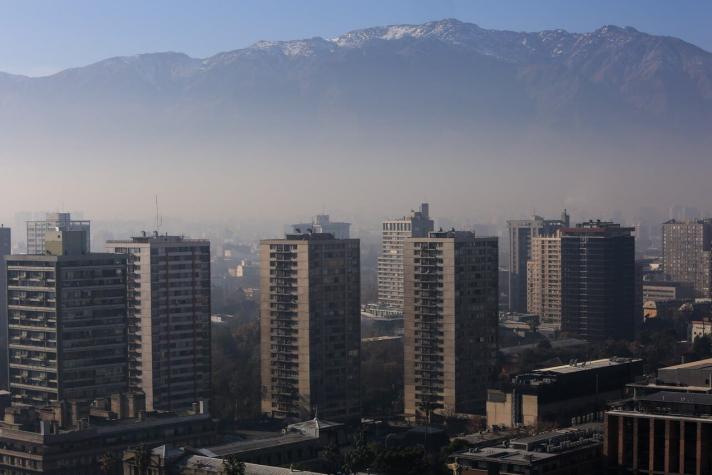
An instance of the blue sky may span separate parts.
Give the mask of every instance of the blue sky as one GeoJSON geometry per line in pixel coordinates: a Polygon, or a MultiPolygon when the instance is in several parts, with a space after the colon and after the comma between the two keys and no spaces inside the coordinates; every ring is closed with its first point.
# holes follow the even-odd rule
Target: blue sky
{"type": "Polygon", "coordinates": [[[452,17],[488,28],[536,31],[543,29],[562,28],[572,31],[590,31],[604,24],[629,25],[651,33],[677,36],[712,51],[712,1],[706,0],[363,0],[356,1],[340,0],[116,0],[0,0],[0,71],[32,75],[43,75],[69,67],[84,65],[107,57],[157,51],[181,51],[196,57],[204,57],[222,51],[243,47],[261,39],[291,39],[316,36],[330,37],[352,29],[392,23],[419,23],[430,20],[452,17]]]}

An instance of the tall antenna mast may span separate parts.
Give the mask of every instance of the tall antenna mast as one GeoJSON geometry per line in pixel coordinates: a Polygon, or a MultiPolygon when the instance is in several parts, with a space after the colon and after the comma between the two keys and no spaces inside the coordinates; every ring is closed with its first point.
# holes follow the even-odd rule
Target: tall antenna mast
{"type": "Polygon", "coordinates": [[[158,195],[157,194],[153,197],[155,197],[155,209],[156,213],[155,220],[155,231],[159,231],[162,224],[162,219],[159,213],[158,199],[158,195]]]}

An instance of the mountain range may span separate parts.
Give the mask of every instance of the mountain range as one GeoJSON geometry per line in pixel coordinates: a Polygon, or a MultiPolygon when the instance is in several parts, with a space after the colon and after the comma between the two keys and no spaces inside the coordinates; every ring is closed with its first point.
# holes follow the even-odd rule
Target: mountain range
{"type": "Polygon", "coordinates": [[[482,115],[526,121],[540,120],[557,125],[573,123],[586,126],[634,121],[648,125],[691,127],[709,124],[712,117],[712,54],[679,39],[646,34],[629,27],[605,26],[591,33],[570,33],[560,29],[535,33],[489,30],[455,20],[441,20],[418,25],[400,25],[356,30],[332,39],[315,38],[280,42],[262,41],[248,47],[197,60],[181,53],[156,53],[114,58],[40,78],[0,75],[0,112],[32,109],[43,115],[45,108],[80,109],[90,104],[138,105],[142,107],[188,110],[207,103],[230,115],[240,115],[240,110],[264,113],[278,97],[285,110],[272,111],[282,114],[291,105],[299,115],[334,110],[344,113],[354,107],[358,113],[381,112],[390,107],[414,112],[430,111],[472,119],[482,115]]]}
{"type": "Polygon", "coordinates": [[[124,146],[123,156],[153,153],[170,142],[170,153],[189,161],[191,153],[240,167],[255,165],[251,158],[265,145],[275,148],[260,159],[283,164],[290,153],[317,167],[330,160],[344,164],[374,154],[386,157],[368,166],[386,164],[394,169],[411,156],[456,153],[459,162],[494,160],[513,168],[525,163],[511,155],[556,155],[582,165],[597,157],[618,153],[628,164],[652,163],[650,157],[666,146],[680,155],[682,163],[704,163],[712,124],[712,54],[680,39],[643,33],[631,27],[604,26],[590,33],[573,33],[562,30],[535,32],[497,31],[450,19],[415,25],[396,25],[356,30],[334,38],[314,38],[289,41],[262,41],[248,47],[200,59],[173,52],[117,57],[39,78],[0,74],[0,127],[6,140],[5,152],[39,161],[56,155],[85,164],[124,146]],[[672,149],[671,143],[692,145],[692,149],[672,149]],[[317,157],[322,143],[331,158],[317,157]],[[603,143],[616,144],[602,150],[603,143]]]}

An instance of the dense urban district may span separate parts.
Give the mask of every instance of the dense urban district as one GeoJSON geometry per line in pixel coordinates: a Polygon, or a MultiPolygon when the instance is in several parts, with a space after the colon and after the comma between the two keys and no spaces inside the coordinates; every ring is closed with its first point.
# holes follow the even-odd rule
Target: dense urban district
{"type": "Polygon", "coordinates": [[[639,473],[712,474],[712,220],[678,213],[642,241],[640,228],[599,219],[573,223],[565,209],[559,217],[510,220],[501,236],[437,226],[427,202],[404,216],[383,221],[377,251],[351,237],[351,225],[320,214],[308,222],[285,226],[285,234],[253,243],[235,238],[196,239],[154,231],[98,242],[90,221],[73,219],[69,213],[51,213],[26,222],[24,240],[14,239],[10,227],[0,227],[0,411],[0,474],[219,475],[339,474],[568,475],[639,473]]]}

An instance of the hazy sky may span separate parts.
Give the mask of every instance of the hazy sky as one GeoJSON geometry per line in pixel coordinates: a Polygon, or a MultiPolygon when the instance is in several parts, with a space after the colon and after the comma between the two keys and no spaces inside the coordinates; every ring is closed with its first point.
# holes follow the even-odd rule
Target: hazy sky
{"type": "MultiPolygon", "coordinates": [[[[493,100],[473,94],[480,108],[461,103],[446,111],[438,108],[449,95],[436,88],[421,91],[407,75],[393,95],[386,80],[381,91],[361,90],[359,76],[350,77],[347,68],[333,78],[328,73],[322,82],[312,78],[304,96],[265,84],[264,90],[247,82],[196,82],[195,95],[142,96],[142,87],[118,75],[115,82],[82,75],[31,81],[0,80],[0,203],[0,223],[18,219],[16,213],[50,210],[81,210],[88,219],[152,222],[155,194],[161,197],[161,214],[185,221],[247,223],[244,228],[301,221],[321,210],[360,225],[405,213],[427,199],[436,215],[471,222],[495,222],[536,212],[555,216],[565,206],[577,217],[610,217],[617,210],[632,214],[644,206],[663,210],[676,203],[707,209],[711,202],[708,178],[712,172],[707,143],[694,143],[681,131],[676,142],[646,129],[644,124],[620,141],[585,130],[528,122],[517,114],[534,106],[536,97],[550,97],[548,87],[531,98],[494,92],[493,100]],[[312,102],[300,109],[300,98],[309,97],[312,102]],[[212,102],[214,90],[223,95],[212,102]]],[[[317,36],[330,37],[363,27],[455,18],[488,28],[533,31],[562,28],[575,32],[592,31],[606,24],[629,25],[653,34],[677,36],[712,51],[712,0],[236,0],[232,1],[136,0],[0,0],[0,71],[38,76],[116,56],[176,50],[198,58],[247,46],[259,40],[285,40],[317,36]]],[[[489,84],[489,74],[461,76],[474,84],[489,84]]]]}
{"type": "Polygon", "coordinates": [[[92,0],[53,1],[47,0],[0,0],[0,71],[32,75],[44,75],[69,67],[84,65],[107,57],[157,51],[181,51],[197,57],[205,57],[221,51],[243,47],[261,39],[291,39],[316,36],[334,36],[352,29],[392,23],[416,23],[449,17],[476,23],[485,28],[524,30],[563,28],[572,31],[589,31],[605,24],[632,25],[643,31],[680,37],[712,51],[712,2],[705,0],[607,0],[584,1],[564,0],[342,0],[237,0],[233,1],[143,0],[100,1],[92,0]]]}

